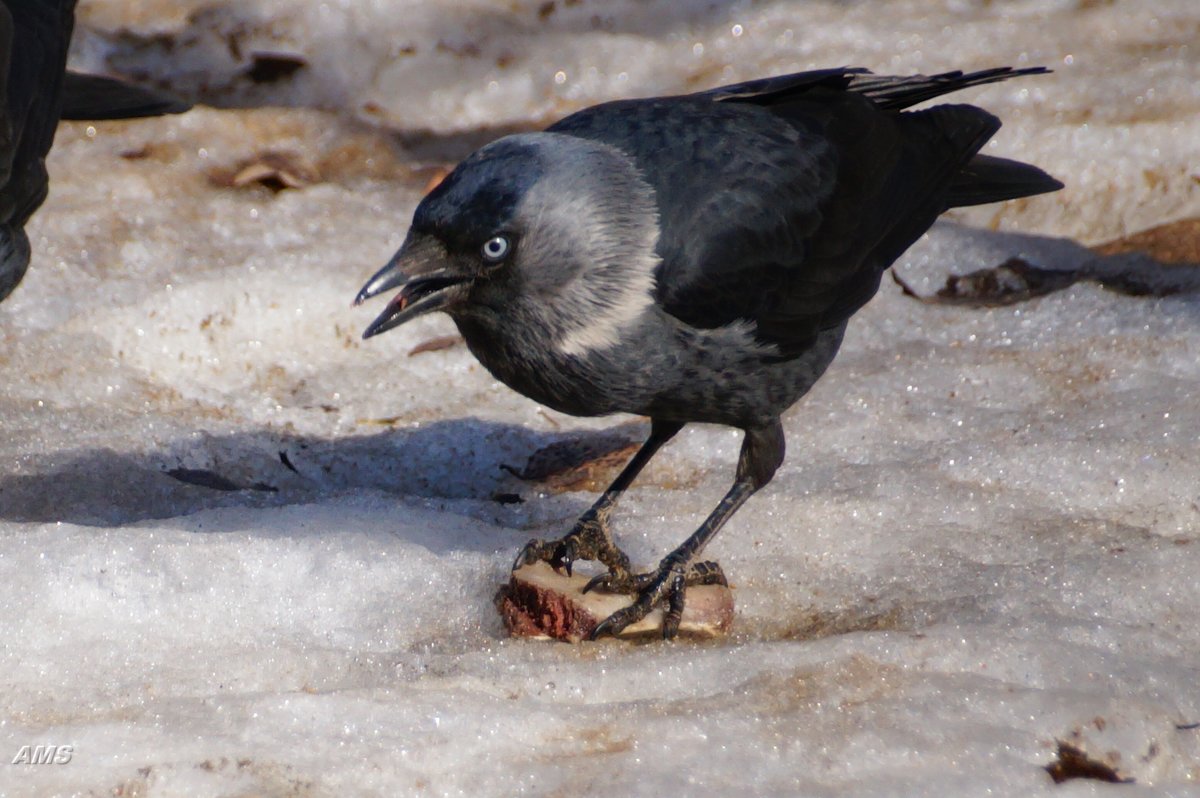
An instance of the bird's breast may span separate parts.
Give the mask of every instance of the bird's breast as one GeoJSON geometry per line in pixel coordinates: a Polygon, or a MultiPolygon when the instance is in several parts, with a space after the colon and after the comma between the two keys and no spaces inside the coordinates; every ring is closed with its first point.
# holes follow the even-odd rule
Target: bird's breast
{"type": "Polygon", "coordinates": [[[455,319],[470,351],[493,376],[514,390],[553,409],[573,415],[591,416],[630,411],[640,401],[637,375],[612,367],[609,359],[591,351],[578,354],[564,352],[553,332],[530,326],[504,327],[482,324],[470,319],[455,319]]]}
{"type": "Polygon", "coordinates": [[[649,314],[627,329],[614,345],[570,354],[557,347],[554,332],[534,327],[496,327],[461,319],[457,321],[471,351],[496,378],[529,398],[566,414],[590,416],[624,412],[684,422],[704,422],[746,427],[761,425],[778,416],[809,390],[834,357],[845,325],[822,334],[812,348],[798,357],[784,361],[770,357],[762,345],[755,342],[748,329],[733,327],[698,331],[662,314],[649,314]]]}

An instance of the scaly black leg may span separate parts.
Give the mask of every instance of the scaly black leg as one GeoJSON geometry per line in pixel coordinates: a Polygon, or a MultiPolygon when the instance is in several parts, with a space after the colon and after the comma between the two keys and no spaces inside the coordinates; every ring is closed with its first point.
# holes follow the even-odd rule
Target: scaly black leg
{"type": "MultiPolygon", "coordinates": [[[[638,574],[627,573],[619,574],[610,572],[594,576],[580,591],[586,593],[596,590],[613,593],[637,594],[654,581],[657,572],[638,574]]],[[[720,565],[714,561],[693,562],[684,574],[685,586],[721,584],[719,585],[729,585],[720,565]]]]}
{"type": "MultiPolygon", "coordinates": [[[[781,423],[777,420],[767,427],[747,430],[741,451],[734,484],[698,530],[662,560],[656,570],[644,575],[632,576],[617,587],[631,587],[639,594],[633,604],[614,613],[598,625],[592,633],[592,639],[608,634],[616,634],[629,625],[643,618],[662,602],[666,604],[663,632],[665,638],[674,637],[677,632],[684,605],[684,594],[687,583],[699,581],[692,574],[709,573],[716,565],[712,563],[693,564],[694,560],[728,520],[747,499],[772,479],[784,456],[785,446],[781,423]]],[[[600,578],[592,581],[606,588],[620,580],[600,578]]]]}
{"type": "Polygon", "coordinates": [[[618,476],[593,505],[578,520],[570,532],[561,539],[548,541],[533,538],[518,554],[513,565],[513,570],[538,561],[546,561],[556,570],[563,568],[571,575],[573,562],[578,559],[597,560],[609,568],[609,573],[628,576],[630,564],[628,556],[613,542],[609,528],[609,519],[620,497],[658,450],[685,426],[680,423],[653,420],[649,437],[618,476]]]}

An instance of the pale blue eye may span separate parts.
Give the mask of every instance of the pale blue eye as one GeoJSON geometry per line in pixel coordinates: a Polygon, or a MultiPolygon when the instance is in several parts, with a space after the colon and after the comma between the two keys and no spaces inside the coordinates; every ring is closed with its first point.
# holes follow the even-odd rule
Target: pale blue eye
{"type": "Polygon", "coordinates": [[[499,235],[490,239],[484,243],[481,249],[483,257],[487,260],[493,262],[497,262],[501,260],[508,254],[510,247],[510,243],[507,237],[499,235]]]}

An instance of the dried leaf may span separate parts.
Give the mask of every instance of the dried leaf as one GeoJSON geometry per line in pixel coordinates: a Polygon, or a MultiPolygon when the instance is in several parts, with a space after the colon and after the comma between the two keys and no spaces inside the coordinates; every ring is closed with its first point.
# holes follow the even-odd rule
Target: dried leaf
{"type": "Polygon", "coordinates": [[[1093,247],[1092,251],[1101,256],[1107,256],[1140,252],[1163,264],[1187,264],[1200,265],[1200,218],[1191,218],[1161,225],[1093,247]]]}
{"type": "Polygon", "coordinates": [[[431,338],[418,344],[407,353],[409,357],[428,352],[439,351],[456,347],[464,343],[464,339],[459,335],[448,335],[431,338]]]}
{"type": "Polygon", "coordinates": [[[232,172],[217,170],[210,173],[210,179],[214,184],[227,187],[240,188],[255,184],[264,186],[276,192],[289,188],[301,188],[321,181],[321,177],[315,166],[306,158],[298,153],[282,151],[264,151],[250,159],[239,163],[232,172]]]}
{"type": "Polygon", "coordinates": [[[1078,777],[1116,783],[1132,783],[1134,779],[1122,775],[1110,765],[1089,757],[1083,750],[1069,743],[1059,740],[1057,744],[1057,759],[1044,767],[1056,784],[1078,777]]]}
{"type": "Polygon", "coordinates": [[[639,444],[623,434],[611,432],[589,433],[553,442],[533,453],[521,470],[509,465],[501,465],[503,469],[523,480],[541,482],[551,492],[561,492],[579,490],[603,490],[638,449],[639,444]]]}
{"type": "Polygon", "coordinates": [[[307,66],[307,60],[299,55],[284,53],[253,53],[250,67],[246,72],[247,77],[255,83],[273,83],[290,78],[297,72],[307,66]]]}
{"type": "Polygon", "coordinates": [[[278,488],[264,483],[240,484],[210,470],[202,469],[177,468],[166,471],[167,475],[181,482],[192,485],[220,491],[233,491],[250,490],[268,492],[277,492],[278,488]]]}

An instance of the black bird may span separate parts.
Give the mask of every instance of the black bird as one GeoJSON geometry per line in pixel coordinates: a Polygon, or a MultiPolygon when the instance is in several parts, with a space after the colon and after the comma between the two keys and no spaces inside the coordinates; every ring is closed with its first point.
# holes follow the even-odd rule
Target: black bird
{"type": "Polygon", "coordinates": [[[835,357],[849,318],[877,292],[883,272],[948,209],[1056,191],[1062,184],[1034,166],[977,153],[1001,126],[997,117],[971,105],[941,105],[911,112],[903,109],[959,89],[1047,71],[1008,68],[907,77],[878,77],[863,69],[841,68],[763,79],[689,95],[610,102],[576,112],[540,133],[506,136],[473,153],[420,202],[400,252],[360,290],[357,303],[398,286],[401,290],[363,335],[370,338],[431,310],[450,314],[474,355],[503,383],[549,407],[578,416],[630,412],[652,418],[649,438],[609,488],[560,541],[531,540],[513,566],[543,560],[569,571],[575,559],[597,559],[609,569],[587,587],[637,594],[633,604],[602,621],[592,636],[616,632],[665,604],[664,637],[677,632],[686,584],[724,580],[717,565],[697,560],[705,545],[744,502],[772,479],[785,454],[780,415],[809,390],[835,357]],[[689,422],[722,423],[745,431],[734,484],[699,529],[648,573],[635,574],[609,533],[609,518],[619,497],[660,447],[689,422]]]}
{"type": "Polygon", "coordinates": [[[30,245],[23,226],[46,198],[49,180],[44,163],[60,119],[95,120],[128,118],[182,112],[191,106],[167,95],[102,76],[76,74],[65,70],[74,21],[75,0],[6,0],[0,8],[0,302],[9,295],[24,276],[30,260],[30,245]]]}

